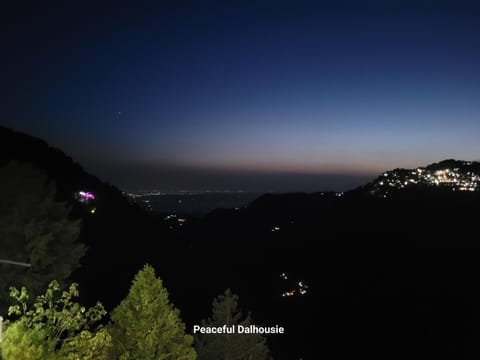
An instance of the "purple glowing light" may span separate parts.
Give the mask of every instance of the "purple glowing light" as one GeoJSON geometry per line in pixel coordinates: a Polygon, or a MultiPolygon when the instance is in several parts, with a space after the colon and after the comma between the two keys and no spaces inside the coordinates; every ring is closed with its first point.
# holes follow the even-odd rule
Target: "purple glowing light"
{"type": "Polygon", "coordinates": [[[93,193],[89,192],[79,191],[78,193],[80,200],[93,200],[95,199],[95,195],[93,193]]]}

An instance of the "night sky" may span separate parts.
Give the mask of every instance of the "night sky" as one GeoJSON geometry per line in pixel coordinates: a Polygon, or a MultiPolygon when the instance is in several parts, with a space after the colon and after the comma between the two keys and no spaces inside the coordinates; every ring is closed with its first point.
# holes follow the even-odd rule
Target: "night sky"
{"type": "Polygon", "coordinates": [[[1,10],[1,124],[40,137],[63,150],[99,177],[125,189],[156,188],[162,190],[205,190],[306,191],[347,188],[361,183],[382,171],[397,167],[414,167],[449,158],[480,160],[480,1],[277,1],[177,1],[130,2],[130,7],[114,1],[111,5],[77,1],[62,9],[41,1],[42,7],[19,7],[1,10]]]}

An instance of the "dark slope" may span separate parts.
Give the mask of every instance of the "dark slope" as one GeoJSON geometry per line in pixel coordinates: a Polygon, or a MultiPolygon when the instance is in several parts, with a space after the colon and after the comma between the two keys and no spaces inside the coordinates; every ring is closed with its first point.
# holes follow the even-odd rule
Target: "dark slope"
{"type": "MultiPolygon", "coordinates": [[[[82,269],[75,274],[90,301],[101,300],[111,308],[125,295],[132,275],[145,261],[151,262],[158,270],[187,323],[191,325],[208,315],[212,298],[229,287],[238,294],[245,309],[251,310],[257,324],[282,325],[287,328],[287,335],[268,339],[276,359],[316,359],[323,357],[343,359],[366,355],[372,359],[437,358],[479,358],[480,285],[480,257],[478,232],[480,195],[479,191],[452,191],[450,185],[415,184],[404,188],[387,185],[390,193],[372,192],[378,183],[385,180],[384,173],[374,182],[346,193],[286,194],[269,194],[262,196],[245,208],[237,210],[217,210],[202,219],[191,220],[174,234],[167,232],[163,224],[130,204],[118,190],[88,174],[60,151],[35,138],[0,128],[0,166],[11,160],[31,162],[44,169],[57,182],[59,199],[69,202],[84,222],[81,238],[90,248],[82,269]],[[97,212],[93,215],[73,198],[77,190],[93,191],[97,196],[97,212]],[[284,298],[280,294],[300,280],[309,286],[307,295],[284,298]],[[278,275],[284,272],[289,275],[289,284],[284,283],[278,275]]],[[[450,168],[468,172],[478,165],[450,160],[422,168],[433,172],[450,168]]],[[[387,173],[399,184],[406,182],[414,169],[397,169],[387,173]]]]}
{"type": "MultiPolygon", "coordinates": [[[[453,191],[450,185],[421,185],[390,189],[387,198],[372,192],[373,183],[345,193],[285,194],[265,194],[245,208],[237,210],[216,210],[199,222],[190,224],[183,230],[186,241],[190,241],[195,256],[189,261],[195,268],[195,278],[209,280],[208,292],[214,294],[227,285],[236,291],[261,322],[285,325],[290,332],[282,338],[274,337],[270,340],[279,359],[328,357],[341,359],[366,354],[372,359],[433,358],[474,358],[480,355],[477,345],[480,296],[480,252],[479,219],[480,191],[453,191]],[[296,295],[287,299],[281,297],[282,286],[279,276],[285,272],[290,278],[302,280],[310,286],[308,294],[302,297],[296,295]]],[[[468,173],[476,163],[460,167],[464,162],[447,161],[427,167],[433,172],[449,166],[468,173]]],[[[412,173],[406,170],[392,170],[399,175],[412,173]]]]}
{"type": "Polygon", "coordinates": [[[88,249],[87,255],[82,259],[82,267],[73,275],[73,279],[80,282],[82,295],[89,301],[101,300],[109,307],[116,305],[126,292],[134,273],[146,262],[167,264],[167,260],[172,256],[167,254],[173,247],[172,238],[161,222],[157,221],[135,205],[131,204],[123,194],[113,186],[103,182],[94,176],[84,171],[81,166],[59,150],[50,146],[40,139],[5,128],[0,126],[0,167],[11,161],[30,163],[44,170],[57,186],[57,199],[69,204],[72,208],[72,216],[82,218],[82,229],[79,241],[87,245],[88,249]],[[96,198],[87,206],[76,200],[75,193],[82,190],[94,193],[96,198]],[[89,211],[95,207],[94,215],[89,211]]]}

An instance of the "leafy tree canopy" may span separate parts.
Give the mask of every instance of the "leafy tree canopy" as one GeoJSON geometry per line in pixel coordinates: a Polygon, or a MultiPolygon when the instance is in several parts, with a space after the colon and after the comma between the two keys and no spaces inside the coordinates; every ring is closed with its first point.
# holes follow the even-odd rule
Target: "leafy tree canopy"
{"type": "Polygon", "coordinates": [[[123,360],[131,359],[154,360],[193,360],[197,358],[192,346],[193,338],[185,333],[185,326],[180,319],[179,312],[169,301],[167,290],[163,287],[162,280],[156,277],[154,269],[150,266],[146,265],[142,270],[138,272],[134,279],[128,295],[113,312],[111,318],[112,322],[109,329],[114,341],[114,357],[123,360]]]}
{"type": "Polygon", "coordinates": [[[88,309],[73,300],[79,296],[77,285],[73,284],[65,291],[61,292],[58,282],[52,281],[44,295],[38,296],[32,306],[29,305],[29,295],[24,286],[21,290],[11,287],[11,296],[17,303],[9,308],[9,315],[17,319],[7,324],[0,347],[1,355],[4,360],[101,360],[107,360],[112,340],[106,329],[96,325],[106,313],[102,305],[98,303],[93,307],[88,309]]]}
{"type": "MultiPolygon", "coordinates": [[[[212,359],[221,360],[265,360],[270,359],[269,351],[264,336],[257,334],[199,334],[195,336],[195,346],[199,360],[208,360],[212,359]]],[[[202,326],[208,327],[235,326],[239,325],[248,326],[252,324],[250,314],[244,317],[239,309],[238,300],[238,296],[227,289],[224,294],[217,297],[213,302],[212,317],[202,322],[202,326]]]]}
{"type": "Polygon", "coordinates": [[[80,229],[80,221],[69,219],[70,209],[63,203],[55,201],[55,186],[52,182],[48,182],[45,173],[28,164],[11,163],[0,169],[0,306],[0,312],[4,313],[8,307],[9,299],[8,290],[10,286],[26,287],[32,295],[38,295],[54,278],[62,284],[79,265],[79,260],[86,253],[83,245],[76,243],[80,229]]]}

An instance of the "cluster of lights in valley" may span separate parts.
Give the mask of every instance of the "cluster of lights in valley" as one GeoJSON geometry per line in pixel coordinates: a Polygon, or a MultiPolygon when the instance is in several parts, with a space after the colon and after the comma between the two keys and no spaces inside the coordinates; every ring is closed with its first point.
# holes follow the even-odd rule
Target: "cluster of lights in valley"
{"type": "Polygon", "coordinates": [[[184,225],[187,220],[186,218],[181,218],[179,217],[175,214],[171,214],[164,217],[164,221],[169,223],[169,229],[172,230],[173,230],[175,225],[182,226],[184,225]]]}
{"type": "MultiPolygon", "coordinates": [[[[281,294],[281,297],[286,297],[303,296],[307,294],[309,286],[307,285],[302,281],[298,281],[294,287],[286,291],[281,294]]],[[[288,281],[288,277],[286,273],[282,273],[281,275],[280,273],[280,278],[284,281],[288,281]]]]}
{"type": "MultiPolygon", "coordinates": [[[[477,172],[453,167],[438,168],[420,167],[412,170],[404,169],[399,169],[387,172],[380,176],[372,185],[371,194],[386,198],[390,190],[394,190],[405,189],[412,186],[419,185],[434,187],[442,187],[454,191],[469,192],[480,191],[480,176],[477,172]]],[[[309,286],[303,281],[295,281],[291,282],[285,271],[279,276],[283,283],[289,283],[285,291],[281,293],[281,298],[300,297],[305,296],[308,292],[309,286]]],[[[85,205],[91,214],[95,214],[96,208],[92,205],[97,196],[92,193],[87,191],[78,191],[75,195],[76,200],[85,205]]],[[[162,219],[169,224],[170,230],[178,226],[183,226],[187,220],[174,214],[169,214],[162,219]]],[[[134,199],[141,198],[145,195],[126,194],[128,198],[134,199]]],[[[269,230],[273,233],[280,233],[280,226],[274,226],[269,230]]],[[[336,197],[342,197],[344,192],[329,193],[336,197]]],[[[462,162],[462,166],[470,166],[471,162],[462,162]]],[[[148,205],[147,210],[152,210],[148,205]]],[[[148,199],[143,201],[149,203],[148,199]]],[[[328,193],[321,193],[322,196],[328,193]]],[[[290,221],[291,225],[295,222],[290,221]]]]}

